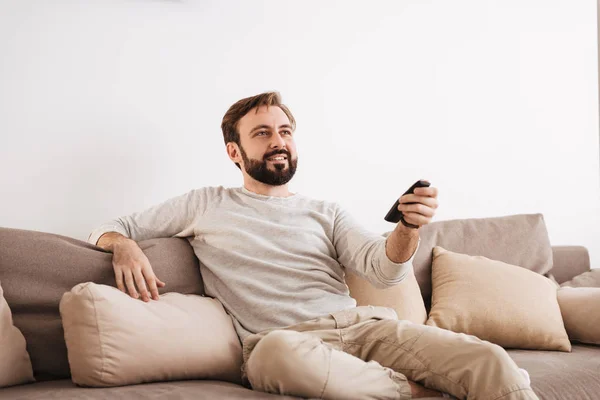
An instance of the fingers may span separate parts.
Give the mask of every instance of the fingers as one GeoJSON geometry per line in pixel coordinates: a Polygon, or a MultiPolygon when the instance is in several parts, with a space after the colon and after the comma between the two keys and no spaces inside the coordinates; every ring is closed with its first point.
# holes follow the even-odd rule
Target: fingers
{"type": "Polygon", "coordinates": [[[144,302],[149,302],[151,297],[155,300],[159,300],[159,296],[158,287],[164,287],[165,283],[159,280],[155,275],[146,256],[136,243],[134,246],[126,245],[115,248],[113,258],[113,268],[115,272],[115,279],[117,286],[122,292],[127,293],[133,298],[137,299],[141,297],[144,302]]]}
{"type": "Polygon", "coordinates": [[[158,279],[154,274],[151,269],[144,271],[140,270],[136,271],[115,269],[115,277],[118,289],[136,299],[141,296],[142,300],[146,302],[150,301],[150,295],[153,300],[159,300],[159,296],[158,287],[164,287],[166,284],[158,279]]]}
{"type": "Polygon", "coordinates": [[[126,286],[130,296],[137,299],[139,296],[136,289],[134,282],[133,275],[131,270],[124,270],[123,273],[126,286]]]}
{"type": "Polygon", "coordinates": [[[146,283],[141,269],[136,269],[133,273],[135,281],[141,295],[141,297],[144,302],[148,302],[149,300],[149,292],[146,286],[146,283]]]}
{"type": "Polygon", "coordinates": [[[126,293],[125,287],[124,285],[123,274],[122,270],[118,269],[115,269],[115,278],[118,289],[125,293],[126,293]]]}
{"type": "Polygon", "coordinates": [[[402,203],[398,205],[398,210],[402,212],[405,216],[408,213],[412,213],[419,214],[426,217],[431,218],[435,215],[435,208],[419,203],[410,204],[402,203]]]}
{"type": "Polygon", "coordinates": [[[413,189],[413,193],[416,195],[423,196],[437,197],[438,193],[438,189],[435,187],[421,187],[413,189]]]}
{"type": "Polygon", "coordinates": [[[437,195],[438,193],[437,188],[428,187],[426,188],[416,188],[413,194],[407,194],[402,196],[399,200],[398,210],[402,212],[404,216],[404,221],[413,225],[422,226],[430,223],[438,206],[437,195]]]}
{"type": "MultiPolygon", "coordinates": [[[[155,274],[151,271],[153,270],[147,270],[147,269],[142,271],[145,277],[146,281],[148,287],[153,300],[159,300],[159,294],[157,285],[159,281],[154,275],[155,274]]],[[[164,282],[163,285],[164,287],[164,282]]]]}
{"type": "Polygon", "coordinates": [[[426,197],[418,195],[412,194],[403,195],[399,200],[401,204],[412,203],[420,203],[435,209],[438,207],[438,202],[437,198],[431,197],[426,197]]]}
{"type": "Polygon", "coordinates": [[[430,217],[426,217],[422,215],[417,213],[413,213],[403,212],[404,217],[404,221],[408,223],[413,225],[422,226],[427,224],[431,222],[431,218],[430,217]]]}

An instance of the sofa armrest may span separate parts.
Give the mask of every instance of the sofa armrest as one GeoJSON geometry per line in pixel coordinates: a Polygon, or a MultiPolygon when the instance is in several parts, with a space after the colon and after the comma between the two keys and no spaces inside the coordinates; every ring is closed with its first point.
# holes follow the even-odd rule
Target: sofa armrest
{"type": "Polygon", "coordinates": [[[590,258],[587,248],[582,246],[552,246],[553,254],[553,267],[549,273],[552,274],[559,284],[567,281],[580,274],[590,270],[590,258]]]}

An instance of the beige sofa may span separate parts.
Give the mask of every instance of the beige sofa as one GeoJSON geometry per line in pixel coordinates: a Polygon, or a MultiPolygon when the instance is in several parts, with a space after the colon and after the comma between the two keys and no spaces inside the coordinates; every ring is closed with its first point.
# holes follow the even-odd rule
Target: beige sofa
{"type": "MultiPolygon", "coordinates": [[[[0,389],[0,399],[167,399],[262,399],[283,397],[256,392],[230,382],[199,380],[160,382],[109,388],[83,388],[72,384],[59,306],[62,295],[80,282],[92,282],[115,286],[111,262],[112,254],[80,240],[48,233],[5,228],[0,228],[0,283],[4,290],[4,296],[12,312],[14,324],[24,335],[36,382],[0,389]]],[[[428,311],[431,297],[431,250],[436,244],[453,251],[484,256],[527,268],[546,275],[552,274],[559,284],[591,269],[587,250],[580,246],[551,246],[542,215],[535,214],[488,218],[435,222],[421,229],[421,246],[414,261],[415,275],[428,311]]],[[[529,372],[534,390],[542,400],[600,399],[600,346],[573,343],[572,352],[507,349],[510,355],[518,365],[529,372]]],[[[146,240],[140,243],[155,271],[169,285],[160,292],[177,292],[187,294],[203,294],[203,285],[198,261],[187,240],[176,238],[146,240]]]]}

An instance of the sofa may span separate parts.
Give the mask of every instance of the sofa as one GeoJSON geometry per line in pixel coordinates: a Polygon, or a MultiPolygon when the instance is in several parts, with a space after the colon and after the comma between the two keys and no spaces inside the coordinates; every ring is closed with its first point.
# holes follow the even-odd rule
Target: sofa
{"type": "MultiPolygon", "coordinates": [[[[73,383],[59,305],[64,294],[82,282],[93,282],[100,285],[116,286],[111,262],[112,254],[84,241],[52,233],[10,228],[0,228],[0,282],[16,328],[23,334],[36,381],[0,388],[0,399],[193,399],[249,399],[296,398],[257,392],[236,383],[219,380],[201,379],[156,382],[112,387],[81,387],[73,383]]],[[[421,243],[413,262],[416,287],[423,300],[426,313],[432,309],[432,248],[439,245],[456,252],[486,257],[527,269],[556,282],[557,286],[591,270],[588,251],[582,246],[550,244],[543,216],[538,213],[487,218],[438,221],[421,228],[421,243]]],[[[518,366],[528,371],[533,389],[541,400],[600,399],[600,346],[573,341],[571,351],[556,351],[515,348],[507,348],[508,353],[518,366]]],[[[199,261],[186,238],[159,238],[138,243],[148,257],[156,274],[169,284],[160,290],[161,296],[168,292],[200,295],[204,293],[199,261]]],[[[392,289],[384,296],[393,302],[398,289],[392,289]]],[[[349,294],[360,291],[354,287],[349,294]]],[[[369,288],[370,293],[378,292],[369,288]]]]}

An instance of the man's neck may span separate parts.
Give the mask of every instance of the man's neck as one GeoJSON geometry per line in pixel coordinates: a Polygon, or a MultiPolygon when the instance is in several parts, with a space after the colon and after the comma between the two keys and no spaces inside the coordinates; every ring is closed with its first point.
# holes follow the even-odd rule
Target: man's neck
{"type": "Polygon", "coordinates": [[[289,192],[287,184],[279,186],[274,186],[265,184],[261,182],[247,180],[244,183],[244,187],[249,191],[266,196],[281,197],[288,197],[294,194],[289,192]]]}

